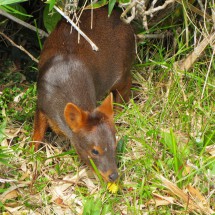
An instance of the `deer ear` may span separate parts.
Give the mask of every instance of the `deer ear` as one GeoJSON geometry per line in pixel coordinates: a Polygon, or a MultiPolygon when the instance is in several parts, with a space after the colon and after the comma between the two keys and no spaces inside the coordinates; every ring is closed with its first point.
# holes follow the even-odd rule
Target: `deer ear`
{"type": "Polygon", "coordinates": [[[87,113],[80,108],[74,104],[72,103],[68,103],[65,108],[64,111],[64,116],[67,123],[72,130],[73,132],[77,132],[82,128],[83,128],[86,123],[87,119],[87,113]]]}
{"type": "Polygon", "coordinates": [[[113,117],[114,112],[113,111],[113,95],[111,92],[102,103],[98,108],[97,106],[97,109],[98,111],[103,113],[107,116],[109,117],[113,117]]]}

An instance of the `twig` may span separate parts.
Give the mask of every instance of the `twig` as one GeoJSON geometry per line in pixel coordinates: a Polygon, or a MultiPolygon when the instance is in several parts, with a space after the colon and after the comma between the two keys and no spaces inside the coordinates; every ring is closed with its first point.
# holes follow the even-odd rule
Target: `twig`
{"type": "Polygon", "coordinates": [[[148,26],[147,17],[145,13],[146,9],[145,0],[143,3],[142,10],[143,14],[142,23],[146,31],[148,31],[148,26]]]}
{"type": "Polygon", "coordinates": [[[166,33],[152,34],[137,34],[137,38],[141,40],[150,39],[163,39],[170,36],[172,36],[174,35],[170,32],[164,32],[166,33]]]}
{"type": "Polygon", "coordinates": [[[11,44],[19,49],[28,55],[31,59],[37,63],[40,62],[35,58],[34,57],[34,56],[30,54],[27,50],[20,45],[18,45],[7,36],[3,33],[1,31],[0,34],[1,35],[11,43],[11,44]]]}
{"type": "Polygon", "coordinates": [[[138,2],[136,1],[134,1],[130,4],[129,5],[121,15],[120,17],[125,23],[129,24],[135,17],[135,10],[132,11],[132,15],[126,19],[127,18],[124,18],[130,10],[136,6],[138,2]]]}
{"type": "Polygon", "coordinates": [[[157,0],[153,0],[153,3],[152,1],[150,9],[153,9],[155,5],[157,2],[157,0]]]}
{"type": "Polygon", "coordinates": [[[77,28],[79,27],[68,17],[70,16],[65,15],[58,7],[54,6],[55,10],[63,16],[73,27],[77,30],[79,34],[83,36],[89,43],[92,47],[92,48],[94,51],[98,51],[98,48],[91,40],[85,33],[84,35],[84,32],[79,29],[81,28],[77,28]]]}
{"type": "Polygon", "coordinates": [[[146,10],[145,15],[152,15],[154,13],[167,7],[167,5],[175,2],[177,0],[169,0],[165,1],[165,3],[161,6],[159,6],[155,8],[150,8],[147,12],[146,10]]]}
{"type": "Polygon", "coordinates": [[[42,37],[47,37],[50,35],[48,34],[44,31],[40,29],[38,29],[35,27],[17,18],[1,9],[0,10],[0,15],[2,15],[19,24],[27,28],[36,32],[38,31],[39,35],[42,37]]]}

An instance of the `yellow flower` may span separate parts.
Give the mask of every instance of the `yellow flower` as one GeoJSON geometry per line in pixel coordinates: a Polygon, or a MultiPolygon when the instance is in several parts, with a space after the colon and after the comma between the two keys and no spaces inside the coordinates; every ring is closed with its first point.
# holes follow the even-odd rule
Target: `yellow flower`
{"type": "Polygon", "coordinates": [[[114,194],[115,192],[116,194],[119,188],[117,184],[115,183],[111,183],[109,182],[107,186],[109,192],[113,193],[114,194]]]}

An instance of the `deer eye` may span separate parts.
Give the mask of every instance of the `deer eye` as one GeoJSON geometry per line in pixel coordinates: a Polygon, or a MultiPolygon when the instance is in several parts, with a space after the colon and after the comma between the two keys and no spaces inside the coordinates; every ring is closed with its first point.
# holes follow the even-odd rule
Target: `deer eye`
{"type": "Polygon", "coordinates": [[[91,151],[93,155],[98,155],[99,153],[99,151],[95,149],[91,149],[93,150],[91,151]]]}

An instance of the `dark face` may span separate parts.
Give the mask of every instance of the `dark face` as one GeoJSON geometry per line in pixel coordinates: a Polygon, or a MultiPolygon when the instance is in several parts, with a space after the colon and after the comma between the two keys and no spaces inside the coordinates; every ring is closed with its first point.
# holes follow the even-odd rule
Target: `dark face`
{"type": "Polygon", "coordinates": [[[101,105],[90,112],[82,110],[81,108],[72,103],[67,104],[64,111],[64,115],[66,122],[72,131],[72,143],[75,147],[77,152],[81,158],[87,165],[91,167],[90,159],[92,159],[100,172],[105,181],[110,182],[115,181],[118,177],[116,161],[116,145],[115,130],[113,118],[113,96],[111,93],[102,103],[101,105]]]}
{"type": "Polygon", "coordinates": [[[118,177],[117,167],[116,162],[116,142],[114,125],[109,122],[103,121],[94,126],[90,129],[84,129],[79,132],[74,133],[74,145],[78,154],[85,163],[89,166],[91,166],[89,158],[91,158],[100,172],[105,181],[110,182],[115,181],[118,177]]]}

